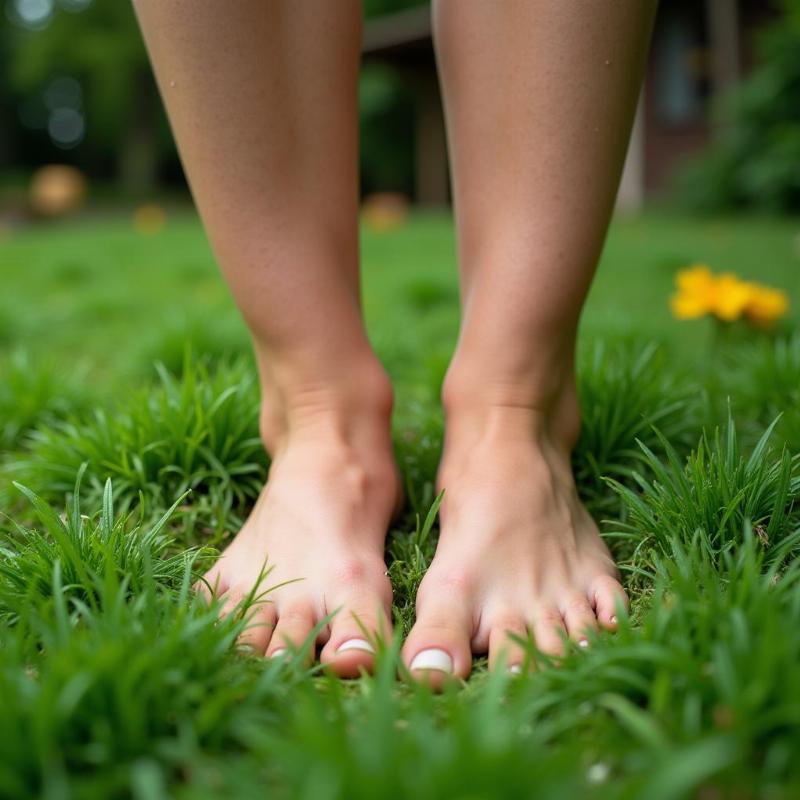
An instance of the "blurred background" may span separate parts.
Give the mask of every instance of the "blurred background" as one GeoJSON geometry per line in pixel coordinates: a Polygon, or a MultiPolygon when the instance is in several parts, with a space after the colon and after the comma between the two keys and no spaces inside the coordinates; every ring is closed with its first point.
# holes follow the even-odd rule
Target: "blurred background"
{"type": "MultiPolygon", "coordinates": [[[[41,421],[128,394],[130,386],[155,381],[154,362],[181,375],[187,350],[212,362],[250,354],[248,338],[194,211],[130,3],[119,0],[0,0],[0,281],[0,442],[15,446],[41,421]]],[[[796,331],[800,299],[800,0],[667,0],[661,4],[614,221],[581,323],[582,343],[620,335],[667,344],[676,362],[705,368],[721,332],[753,343],[796,331]],[[670,303],[680,271],[699,262],[716,272],[775,287],[768,326],[754,327],[743,309],[721,325],[710,310],[697,319],[677,319],[670,303]]],[[[429,4],[415,0],[364,0],[365,21],[359,96],[362,209],[361,247],[364,312],[371,340],[398,387],[399,406],[421,397],[433,407],[459,328],[456,256],[449,194],[446,143],[432,44],[429,4]]],[[[795,346],[800,371],[800,334],[795,346]]]]}
{"type": "MultiPolygon", "coordinates": [[[[0,27],[0,219],[5,227],[86,208],[109,207],[156,200],[185,201],[186,185],[129,3],[105,0],[5,0],[0,27]],[[36,173],[52,163],[74,169],[36,173]]],[[[716,211],[746,207],[788,213],[800,207],[800,0],[672,0],[662,2],[619,200],[620,208],[631,212],[653,203],[716,211]]],[[[390,191],[421,205],[440,206],[448,203],[446,148],[431,41],[428,3],[411,0],[365,0],[364,66],[360,84],[361,180],[364,195],[390,191]]]]}

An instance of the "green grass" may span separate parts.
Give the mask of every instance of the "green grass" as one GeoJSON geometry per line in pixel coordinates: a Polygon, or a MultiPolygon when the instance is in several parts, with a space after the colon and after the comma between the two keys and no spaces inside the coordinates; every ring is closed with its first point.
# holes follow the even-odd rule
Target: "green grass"
{"type": "Polygon", "coordinates": [[[126,218],[95,219],[12,232],[0,247],[0,443],[0,798],[200,798],[273,796],[291,798],[564,798],[794,797],[800,789],[800,559],[800,340],[794,331],[800,299],[798,239],[792,222],[763,219],[698,220],[654,215],[615,222],[581,326],[578,382],[585,424],[573,459],[580,491],[620,562],[634,606],[619,630],[520,680],[487,673],[480,660],[470,681],[439,696],[397,683],[399,636],[412,625],[415,593],[437,544],[434,480],[444,427],[436,400],[459,324],[452,225],[446,216],[416,216],[396,232],[363,232],[364,295],[369,334],[397,387],[394,441],[409,500],[386,544],[398,635],[380,651],[376,676],[345,684],[303,664],[302,654],[269,664],[237,649],[235,642],[248,613],[223,621],[191,592],[193,583],[246,514],[264,479],[267,461],[258,443],[258,398],[247,337],[194,216],[184,212],[155,237],[140,237],[126,218]],[[677,323],[666,304],[676,270],[697,260],[787,289],[794,313],[774,337],[744,331],[720,338],[707,322],[677,323]]]}

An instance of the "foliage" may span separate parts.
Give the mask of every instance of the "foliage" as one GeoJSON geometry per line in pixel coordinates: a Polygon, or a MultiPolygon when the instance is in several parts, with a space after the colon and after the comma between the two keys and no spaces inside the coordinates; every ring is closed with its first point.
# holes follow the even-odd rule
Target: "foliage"
{"type": "Polygon", "coordinates": [[[414,136],[414,98],[400,73],[388,65],[368,64],[362,69],[359,84],[360,156],[360,170],[362,190],[366,193],[374,191],[399,191],[411,195],[413,188],[413,148],[408,147],[414,136]]]}
{"type": "MultiPolygon", "coordinates": [[[[82,0],[52,0],[52,10],[33,26],[25,25],[14,11],[14,0],[7,2],[9,23],[0,30],[0,64],[7,64],[8,84],[0,78],[0,98],[9,95],[7,108],[18,107],[30,126],[22,132],[17,114],[3,115],[3,125],[13,134],[7,144],[14,147],[19,163],[38,163],[49,160],[72,160],[94,176],[107,175],[110,167],[129,191],[147,189],[166,165],[173,174],[177,171],[177,155],[172,142],[131,4],[82,0]],[[52,82],[65,76],[79,82],[86,125],[86,139],[68,154],[58,150],[46,136],[48,109],[45,95],[52,82]]],[[[410,194],[413,189],[413,149],[407,146],[414,133],[414,102],[404,78],[387,67],[372,64],[365,69],[360,82],[361,166],[365,191],[396,189],[410,194]]],[[[367,0],[364,5],[365,17],[370,18],[424,4],[426,0],[367,0]]]]}
{"type": "Polygon", "coordinates": [[[596,341],[580,361],[578,371],[578,389],[582,411],[582,430],[572,458],[579,492],[589,508],[597,515],[612,512],[616,509],[614,497],[610,496],[605,482],[608,477],[629,484],[636,470],[643,468],[642,452],[636,442],[642,442],[658,452],[662,452],[662,436],[682,452],[687,452],[699,434],[702,417],[702,396],[692,381],[668,368],[664,350],[654,343],[641,345],[633,341],[596,341]]]}
{"type": "Polygon", "coordinates": [[[15,535],[7,535],[0,548],[0,619],[13,622],[24,609],[39,607],[58,596],[76,608],[88,606],[98,611],[109,581],[123,585],[131,595],[142,593],[148,580],[161,587],[178,589],[187,575],[196,574],[200,566],[207,564],[212,551],[191,549],[176,552],[174,539],[161,532],[183,498],[179,498],[153,525],[143,525],[143,507],[138,522],[131,517],[114,517],[112,482],[105,483],[100,518],[91,519],[81,515],[80,492],[81,469],[71,503],[62,517],[47,503],[27,488],[17,485],[35,510],[38,526],[35,530],[17,526],[15,535]]]}
{"type": "Polygon", "coordinates": [[[776,432],[793,453],[800,453],[800,334],[795,333],[773,337],[765,337],[739,346],[732,352],[726,354],[720,373],[722,386],[734,405],[734,411],[748,429],[777,419],[776,432]]]}
{"type": "Polygon", "coordinates": [[[37,426],[59,419],[86,408],[89,400],[86,389],[81,385],[80,374],[70,373],[61,368],[50,359],[33,359],[27,350],[19,349],[0,361],[0,451],[14,448],[21,444],[28,433],[37,426]]]}
{"type": "Polygon", "coordinates": [[[350,686],[303,669],[296,661],[259,663],[232,647],[245,622],[231,616],[220,624],[217,609],[189,596],[188,578],[177,592],[164,591],[150,575],[134,596],[120,578],[104,581],[98,608],[74,602],[57,590],[47,602],[19,604],[20,626],[0,629],[0,683],[5,707],[0,723],[0,770],[4,791],[16,798],[70,794],[78,798],[142,796],[201,799],[228,793],[249,798],[268,790],[280,796],[338,798],[455,797],[468,788],[478,797],[559,796],[680,798],[700,792],[758,794],[770,787],[797,785],[798,682],[787,681],[800,657],[800,563],[767,567],[757,538],[746,528],[718,562],[698,543],[673,540],[657,563],[653,597],[638,626],[623,618],[618,636],[597,636],[586,651],[572,650],[561,664],[511,680],[502,673],[478,676],[467,689],[435,697],[423,686],[396,690],[399,639],[379,654],[377,674],[350,686]],[[33,629],[44,647],[32,653],[25,640],[33,629]]]}
{"type": "MultiPolygon", "coordinates": [[[[94,166],[100,153],[108,160],[118,156],[123,179],[136,180],[129,172],[135,168],[152,172],[155,168],[156,148],[171,149],[146,53],[130,3],[57,1],[53,3],[52,13],[31,30],[19,25],[12,35],[12,81],[18,92],[25,97],[28,118],[42,117],[40,127],[46,128],[46,91],[55,79],[67,77],[80,83],[83,111],[87,120],[85,141],[76,154],[82,164],[94,166]]],[[[139,179],[153,180],[153,173],[139,179]]]]}
{"type": "Polygon", "coordinates": [[[488,673],[479,659],[470,680],[439,695],[398,683],[400,636],[413,622],[416,588],[433,555],[437,533],[434,483],[443,427],[435,394],[457,330],[455,259],[449,220],[414,216],[398,231],[364,234],[364,308],[371,336],[394,378],[398,395],[394,439],[409,499],[386,544],[397,636],[379,650],[377,675],[343,683],[304,665],[302,652],[287,660],[265,661],[235,647],[250,606],[225,619],[190,590],[226,517],[230,531],[259,489],[267,465],[258,441],[257,387],[251,362],[227,357],[238,323],[197,224],[177,219],[155,238],[139,239],[127,221],[23,230],[6,242],[0,272],[14,287],[8,343],[29,353],[17,398],[39,383],[57,387],[80,356],[88,365],[75,405],[30,417],[11,400],[2,423],[30,429],[6,456],[5,477],[30,487],[0,500],[0,797],[94,799],[259,797],[300,798],[579,797],[594,798],[793,797],[800,788],[800,684],[792,679],[800,659],[800,563],[797,558],[797,449],[784,450],[800,366],[795,335],[734,341],[711,360],[702,325],[676,325],[665,304],[675,269],[696,254],[744,274],[758,264],[772,284],[790,286],[797,264],[790,247],[795,225],[776,221],[721,221],[713,228],[666,217],[617,221],[584,318],[578,376],[585,425],[575,459],[581,491],[616,542],[634,608],[615,635],[597,634],[588,649],[573,648],[561,662],[518,677],[488,673]],[[727,412],[704,400],[712,380],[730,394],[733,424],[711,431],[727,412]],[[84,395],[102,410],[98,417],[78,408],[84,395]],[[182,315],[187,308],[204,309],[209,321],[182,315]],[[143,367],[155,358],[169,362],[155,373],[143,367]],[[781,410],[784,414],[759,446],[764,430],[781,410]]]}
{"type": "Polygon", "coordinates": [[[693,541],[719,566],[725,553],[738,545],[744,525],[752,525],[771,563],[781,563],[800,549],[799,519],[795,505],[800,493],[800,456],[791,456],[784,447],[775,454],[768,445],[775,425],[768,427],[748,457],[740,452],[735,425],[730,415],[724,431],[717,430],[712,439],[705,431],[696,449],[683,463],[662,433],[657,433],[664,455],[663,460],[643,443],[639,442],[652,478],[647,479],[635,473],[636,491],[609,478],[609,483],[621,497],[627,513],[612,535],[627,538],[636,544],[632,560],[634,570],[652,566],[654,557],[667,555],[675,539],[687,546],[693,541]]]}
{"type": "Polygon", "coordinates": [[[800,1],[782,0],[780,17],[766,27],[759,37],[760,64],[726,99],[724,107],[726,126],[718,141],[688,169],[683,178],[683,197],[689,203],[699,208],[714,209],[747,207],[773,211],[791,211],[800,208],[800,40],[800,1]]]}
{"type": "Polygon", "coordinates": [[[88,465],[83,493],[88,503],[99,501],[107,477],[115,482],[117,499],[127,509],[142,493],[152,508],[165,507],[175,497],[191,491],[184,513],[187,519],[218,540],[225,532],[236,533],[246,506],[254,501],[265,480],[267,461],[258,432],[258,397],[253,372],[246,362],[237,361],[211,372],[201,361],[187,365],[178,379],[159,366],[160,386],[138,390],[112,412],[97,409],[93,415],[43,426],[31,435],[29,452],[22,458],[7,465],[6,473],[27,486],[33,486],[45,499],[59,499],[73,488],[75,476],[84,463],[88,465]]]}

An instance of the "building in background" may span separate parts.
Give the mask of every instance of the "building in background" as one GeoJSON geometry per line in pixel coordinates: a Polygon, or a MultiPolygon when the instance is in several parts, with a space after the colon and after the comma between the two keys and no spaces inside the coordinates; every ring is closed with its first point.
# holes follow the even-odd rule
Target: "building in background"
{"type": "MultiPolygon", "coordinates": [[[[701,151],[725,123],[724,115],[714,113],[720,97],[746,73],[753,61],[752,34],[776,13],[769,2],[765,0],[671,0],[660,5],[650,55],[618,198],[618,206],[625,211],[639,209],[646,199],[664,190],[684,159],[701,151]]],[[[402,75],[416,98],[415,200],[422,205],[445,205],[449,199],[446,141],[431,35],[430,9],[425,6],[371,20],[365,26],[363,48],[364,61],[386,63],[402,75]]]]}

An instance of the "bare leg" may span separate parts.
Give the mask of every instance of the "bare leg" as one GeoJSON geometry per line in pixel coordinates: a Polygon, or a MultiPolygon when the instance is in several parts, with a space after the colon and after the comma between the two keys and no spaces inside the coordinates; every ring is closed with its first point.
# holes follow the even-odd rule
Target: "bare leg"
{"type": "Polygon", "coordinates": [[[256,651],[272,655],[289,644],[300,645],[324,615],[341,610],[319,639],[326,643],[320,658],[346,676],[372,664],[355,614],[368,629],[388,632],[391,592],[383,561],[383,543],[398,491],[390,438],[391,387],[368,343],[360,314],[357,241],[357,165],[356,96],[361,27],[359,2],[314,0],[241,0],[232,4],[209,0],[137,0],[136,8],[193,192],[216,254],[253,336],[263,393],[261,426],[264,443],[273,458],[268,484],[246,524],[207,577],[233,608],[255,585],[266,559],[273,568],[262,588],[297,580],[268,594],[245,638],[256,651]]]}
{"type": "Polygon", "coordinates": [[[447,376],[443,396],[447,418],[446,446],[438,480],[446,490],[438,551],[418,594],[418,620],[404,648],[407,662],[439,667],[440,672],[424,672],[437,683],[447,671],[466,677],[473,653],[488,652],[491,666],[505,648],[508,666],[522,662],[522,652],[508,640],[508,631],[524,637],[530,630],[543,651],[560,652],[564,630],[578,642],[597,624],[614,628],[615,603],[624,596],[614,565],[592,519],[577,498],[569,458],[581,425],[572,369],[577,322],[603,242],[621,170],[656,4],[639,0],[562,1],[524,0],[490,3],[479,0],[437,0],[434,29],[444,93],[454,175],[464,313],[458,348],[447,376]]]}

